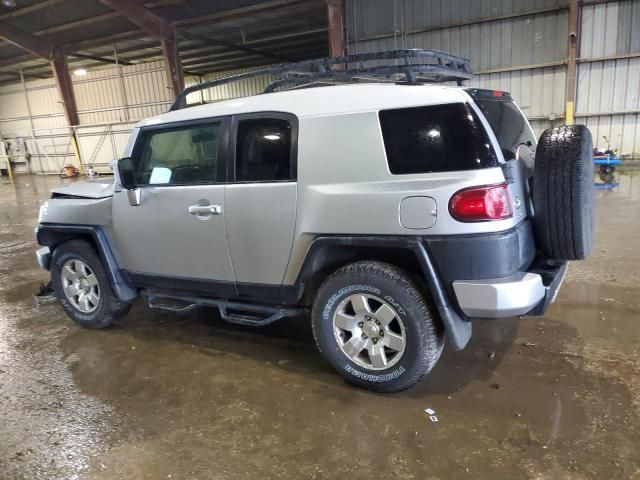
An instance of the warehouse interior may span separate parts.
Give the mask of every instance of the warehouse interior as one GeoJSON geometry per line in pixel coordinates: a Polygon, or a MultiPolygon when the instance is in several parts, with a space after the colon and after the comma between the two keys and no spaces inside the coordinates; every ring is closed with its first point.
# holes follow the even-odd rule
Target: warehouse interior
{"type": "MultiPolygon", "coordinates": [[[[373,475],[398,478],[631,479],[640,476],[640,273],[640,26],[640,0],[0,0],[0,365],[0,479],[230,478],[369,478],[373,475]],[[587,125],[595,148],[622,164],[613,169],[595,168],[595,245],[590,259],[572,263],[556,301],[543,317],[501,319],[474,325],[474,337],[462,353],[445,346],[441,362],[425,380],[405,393],[378,395],[346,384],[317,353],[308,317],[286,319],[259,329],[228,324],[206,308],[184,314],[148,310],[143,300],[136,302],[123,325],[95,333],[75,326],[56,303],[38,304],[33,295],[48,282],[48,273],[39,268],[34,255],[39,208],[61,184],[113,178],[112,162],[122,157],[137,122],[166,113],[185,87],[271,66],[326,57],[415,48],[438,50],[469,59],[473,75],[465,86],[510,92],[538,137],[547,129],[567,124],[587,125]]],[[[260,95],[274,77],[269,74],[203,90],[186,98],[190,105],[260,95]]]]}

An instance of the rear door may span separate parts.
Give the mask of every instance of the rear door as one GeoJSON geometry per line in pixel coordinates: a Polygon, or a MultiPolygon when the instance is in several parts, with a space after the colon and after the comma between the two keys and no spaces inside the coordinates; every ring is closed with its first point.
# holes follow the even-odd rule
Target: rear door
{"type": "Polygon", "coordinates": [[[533,175],[536,142],[536,138],[526,117],[513,101],[508,92],[479,89],[468,89],[467,91],[471,96],[489,124],[499,144],[510,177],[509,188],[514,209],[514,216],[516,220],[520,220],[532,214],[533,210],[531,190],[529,180],[533,175]]]}
{"type": "Polygon", "coordinates": [[[229,253],[224,218],[225,214],[224,193],[227,171],[228,137],[230,118],[226,117],[141,129],[132,156],[136,187],[140,188],[140,205],[129,205],[125,190],[114,195],[114,232],[122,267],[129,272],[137,283],[191,289],[201,280],[213,281],[226,286],[229,294],[235,293],[234,276],[229,253]]]}
{"type": "Polygon", "coordinates": [[[254,295],[256,286],[268,287],[260,291],[260,296],[275,296],[282,282],[291,252],[295,227],[297,194],[297,142],[298,122],[295,116],[283,113],[268,112],[234,116],[232,124],[230,147],[230,176],[225,195],[226,214],[225,219],[232,261],[240,294],[254,295]]]}

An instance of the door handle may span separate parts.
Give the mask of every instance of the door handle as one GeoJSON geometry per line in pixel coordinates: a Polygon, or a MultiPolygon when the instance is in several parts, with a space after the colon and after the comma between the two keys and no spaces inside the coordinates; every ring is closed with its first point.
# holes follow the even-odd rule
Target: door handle
{"type": "Polygon", "coordinates": [[[188,207],[189,213],[193,215],[218,215],[222,213],[222,208],[218,205],[193,205],[188,207]]]}

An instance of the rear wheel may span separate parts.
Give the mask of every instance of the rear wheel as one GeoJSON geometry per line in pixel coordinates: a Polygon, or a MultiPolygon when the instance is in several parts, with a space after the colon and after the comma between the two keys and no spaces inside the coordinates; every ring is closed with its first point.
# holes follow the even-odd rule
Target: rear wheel
{"type": "Polygon", "coordinates": [[[443,347],[443,339],[441,330],[431,314],[423,296],[405,272],[391,265],[377,262],[359,262],[344,267],[329,277],[321,287],[314,303],[312,317],[314,335],[319,349],[335,369],[348,381],[359,386],[378,392],[396,392],[409,388],[429,373],[439,358],[443,347]]]}
{"type": "Polygon", "coordinates": [[[68,316],[77,323],[85,328],[94,329],[106,328],[124,316],[128,311],[130,304],[121,302],[115,295],[98,254],[90,244],[83,240],[71,240],[57,247],[53,252],[51,268],[52,285],[57,297],[68,316]]]}
{"type": "Polygon", "coordinates": [[[534,223],[538,246],[548,258],[556,260],[580,260],[586,258],[592,250],[594,221],[594,167],[592,159],[592,139],[588,127],[581,125],[570,125],[546,130],[540,138],[536,152],[533,191],[533,197],[535,214],[534,223]]]}

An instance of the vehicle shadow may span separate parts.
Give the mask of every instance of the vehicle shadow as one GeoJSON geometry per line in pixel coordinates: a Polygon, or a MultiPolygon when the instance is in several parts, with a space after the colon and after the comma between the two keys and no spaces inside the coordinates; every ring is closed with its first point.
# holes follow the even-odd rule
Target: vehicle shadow
{"type": "MultiPolygon", "coordinates": [[[[265,327],[252,327],[225,323],[215,309],[203,308],[184,314],[151,310],[141,302],[137,302],[121,327],[130,334],[148,341],[177,342],[189,344],[204,354],[217,355],[221,353],[237,355],[270,364],[283,370],[303,374],[335,373],[317,350],[308,316],[286,318],[265,327]]],[[[422,396],[434,394],[446,395],[460,390],[471,381],[487,381],[513,344],[518,332],[519,319],[515,318],[475,322],[472,339],[464,351],[457,352],[447,345],[440,360],[428,377],[405,394],[411,396],[422,396]]],[[[333,378],[340,383],[339,375],[323,378],[333,378]]]]}

